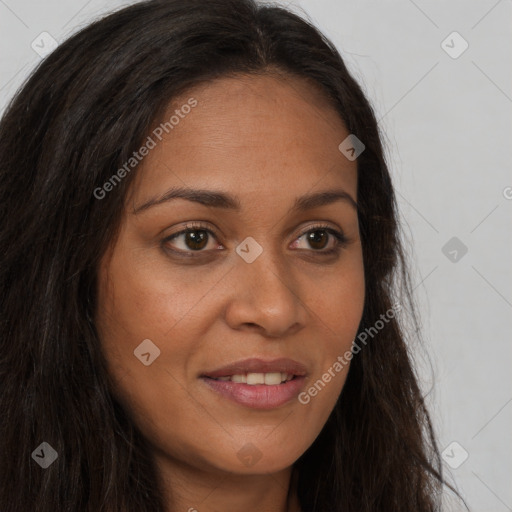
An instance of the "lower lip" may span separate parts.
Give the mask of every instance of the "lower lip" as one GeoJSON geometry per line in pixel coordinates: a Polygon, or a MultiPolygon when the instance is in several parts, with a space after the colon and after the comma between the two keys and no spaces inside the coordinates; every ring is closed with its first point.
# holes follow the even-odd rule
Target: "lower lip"
{"type": "Polygon", "coordinates": [[[206,377],[200,377],[210,388],[225,397],[241,405],[252,408],[259,409],[272,409],[284,405],[296,397],[304,386],[305,380],[304,375],[278,385],[251,385],[229,381],[221,381],[206,377]]]}

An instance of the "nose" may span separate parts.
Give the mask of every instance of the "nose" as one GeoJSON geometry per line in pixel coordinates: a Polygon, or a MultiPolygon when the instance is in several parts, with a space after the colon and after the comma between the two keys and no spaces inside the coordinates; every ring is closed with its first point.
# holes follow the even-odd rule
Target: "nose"
{"type": "Polygon", "coordinates": [[[260,331],[265,337],[280,338],[293,334],[304,327],[307,317],[307,309],[300,294],[302,291],[289,265],[284,258],[278,256],[269,250],[264,250],[257,259],[250,263],[241,258],[235,262],[236,267],[231,274],[231,291],[225,311],[225,318],[230,327],[237,330],[253,330],[260,331]]]}

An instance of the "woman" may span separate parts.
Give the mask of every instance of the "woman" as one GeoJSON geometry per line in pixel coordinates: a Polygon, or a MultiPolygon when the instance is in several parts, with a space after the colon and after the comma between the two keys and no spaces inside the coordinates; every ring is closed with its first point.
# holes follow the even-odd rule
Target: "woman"
{"type": "Polygon", "coordinates": [[[394,195],[373,110],[332,44],[307,22],[283,8],[259,5],[250,0],[158,0],[134,4],[90,25],[62,44],[42,62],[9,106],[0,124],[1,200],[1,376],[2,394],[0,507],[2,511],[276,511],[439,511],[443,477],[433,430],[404,342],[402,312],[412,307],[399,239],[394,195]]]}

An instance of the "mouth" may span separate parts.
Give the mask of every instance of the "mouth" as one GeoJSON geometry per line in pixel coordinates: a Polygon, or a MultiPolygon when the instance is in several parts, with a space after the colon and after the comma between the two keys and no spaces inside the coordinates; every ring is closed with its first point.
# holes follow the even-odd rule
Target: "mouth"
{"type": "Polygon", "coordinates": [[[232,382],[240,384],[245,384],[250,386],[261,385],[272,386],[284,384],[299,377],[299,375],[292,374],[285,372],[269,372],[267,373],[243,373],[225,376],[215,377],[204,375],[201,377],[204,378],[224,382],[232,382]]]}
{"type": "Polygon", "coordinates": [[[306,376],[307,370],[305,365],[289,358],[281,358],[268,361],[260,358],[251,358],[238,361],[215,370],[203,372],[199,377],[208,377],[213,379],[226,378],[238,383],[255,384],[279,384],[296,376],[306,376]]]}
{"type": "Polygon", "coordinates": [[[245,408],[264,410],[276,409],[294,403],[305,386],[306,376],[277,373],[262,373],[238,374],[214,378],[203,375],[200,380],[206,385],[207,389],[216,395],[245,408]]]}
{"type": "Polygon", "coordinates": [[[218,396],[225,398],[242,406],[257,409],[271,409],[283,406],[292,402],[304,387],[308,371],[307,367],[303,364],[288,358],[282,358],[269,361],[259,358],[252,358],[235,362],[213,371],[209,371],[199,375],[200,380],[207,385],[208,390],[212,391],[218,396]]]}

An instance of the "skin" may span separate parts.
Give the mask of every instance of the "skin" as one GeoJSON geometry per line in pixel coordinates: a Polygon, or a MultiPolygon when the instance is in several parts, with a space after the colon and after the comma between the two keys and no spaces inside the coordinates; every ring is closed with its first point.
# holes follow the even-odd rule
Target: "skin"
{"type": "Polygon", "coordinates": [[[130,189],[118,238],[100,262],[97,325],[117,394],[151,445],[170,511],[227,512],[296,512],[300,509],[292,479],[292,466],[314,441],[330,415],[347,377],[347,365],[305,406],[296,399],[275,409],[265,411],[243,407],[211,391],[198,375],[247,357],[275,358],[288,357],[304,363],[309,370],[304,389],[310,388],[352,346],[362,314],[364,299],[364,270],[356,209],[346,199],[300,212],[288,213],[296,197],[325,190],[342,189],[357,201],[357,162],[347,160],[337,147],[349,134],[341,119],[314,86],[296,77],[269,75],[222,78],[194,88],[173,102],[165,119],[193,96],[199,103],[143,160],[130,189]],[[134,213],[143,203],[160,196],[175,185],[220,191],[239,197],[240,212],[207,206],[183,199],[174,199],[134,213]],[[324,256],[320,253],[335,246],[335,237],[315,228],[318,238],[315,246],[302,234],[319,222],[344,233],[348,240],[337,255],[324,256]],[[185,235],[163,241],[184,228],[187,222],[199,222],[212,232],[196,251],[185,235]],[[264,250],[250,265],[234,249],[250,235],[264,250]],[[147,367],[133,353],[144,339],[150,339],[160,350],[160,355],[147,367]],[[236,454],[245,446],[262,456],[254,465],[244,465],[236,454]],[[171,253],[171,249],[193,254],[188,258],[171,253]]]}

